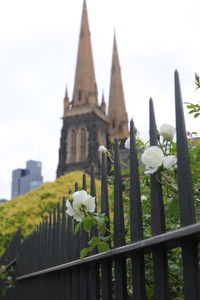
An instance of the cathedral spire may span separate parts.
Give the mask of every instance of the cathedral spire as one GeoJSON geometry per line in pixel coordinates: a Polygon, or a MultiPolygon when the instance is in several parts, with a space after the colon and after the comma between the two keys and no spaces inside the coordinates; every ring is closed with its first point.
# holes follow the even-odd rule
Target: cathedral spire
{"type": "Polygon", "coordinates": [[[97,89],[95,75],[93,60],[92,50],[90,36],[90,32],[89,27],[87,10],[86,1],[84,0],[83,4],[82,17],[80,32],[78,51],[75,78],[73,97],[72,105],[75,106],[84,104],[91,103],[97,104],[97,89]]]}
{"type": "Polygon", "coordinates": [[[102,111],[103,111],[105,115],[106,111],[106,106],[104,94],[104,90],[102,93],[101,107],[100,105],[102,111]]]}
{"type": "Polygon", "coordinates": [[[110,87],[109,106],[108,116],[109,120],[109,139],[111,140],[117,137],[120,139],[124,139],[128,137],[129,133],[128,132],[128,121],[126,109],[122,82],[120,66],[117,46],[115,33],[114,35],[113,54],[112,58],[111,77],[110,87]]]}
{"type": "Polygon", "coordinates": [[[65,116],[65,111],[68,109],[69,105],[69,100],[67,86],[66,86],[64,98],[63,102],[64,104],[64,114],[65,116]]]}

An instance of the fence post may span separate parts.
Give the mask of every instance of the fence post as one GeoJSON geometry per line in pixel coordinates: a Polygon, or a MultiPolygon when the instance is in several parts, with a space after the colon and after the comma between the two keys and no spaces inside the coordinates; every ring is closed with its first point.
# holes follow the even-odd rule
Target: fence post
{"type": "MultiPolygon", "coordinates": [[[[186,226],[195,223],[195,215],[194,200],[192,186],[191,174],[189,160],[188,149],[188,145],[186,136],[186,132],[183,109],[182,100],[181,90],[180,86],[179,75],[176,70],[174,75],[175,83],[175,99],[176,119],[177,141],[178,174],[178,188],[179,202],[180,216],[181,226],[186,226]]],[[[185,300],[194,300],[199,299],[199,293],[198,270],[198,245],[197,240],[192,239],[188,238],[190,239],[182,241],[183,276],[184,274],[184,288],[185,300]]]]}

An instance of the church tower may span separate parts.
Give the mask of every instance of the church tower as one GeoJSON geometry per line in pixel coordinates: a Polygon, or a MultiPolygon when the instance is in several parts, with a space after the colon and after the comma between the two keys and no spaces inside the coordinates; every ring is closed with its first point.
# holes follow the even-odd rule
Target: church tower
{"type": "Polygon", "coordinates": [[[76,170],[83,170],[86,172],[90,170],[91,163],[93,162],[95,166],[95,173],[100,175],[100,153],[98,153],[98,146],[103,145],[109,147],[111,140],[117,137],[120,140],[125,140],[128,136],[128,120],[126,111],[118,53],[116,41],[116,37],[114,36],[110,89],[108,116],[106,113],[106,105],[104,95],[102,95],[101,104],[98,104],[98,94],[93,61],[92,48],[91,44],[86,1],[84,0],[82,14],[77,59],[74,86],[72,101],[69,100],[67,89],[66,88],[64,99],[64,105],[63,124],[61,132],[59,155],[59,161],[57,171],[57,177],[76,170]]]}
{"type": "Polygon", "coordinates": [[[108,112],[109,128],[109,139],[110,141],[117,137],[119,140],[123,140],[127,138],[129,136],[128,127],[128,118],[126,110],[125,103],[123,88],[121,74],[121,70],[119,60],[117,45],[116,40],[116,36],[114,35],[113,51],[111,71],[110,91],[109,100],[109,108],[108,112]]]}
{"type": "Polygon", "coordinates": [[[90,168],[91,163],[94,162],[96,175],[100,173],[100,156],[98,152],[98,147],[102,145],[106,146],[108,137],[108,119],[105,112],[106,111],[104,97],[100,107],[98,104],[98,95],[94,67],[88,19],[86,1],[84,0],[83,7],[79,41],[75,78],[73,96],[72,100],[70,103],[66,89],[64,100],[64,107],[63,124],[61,134],[59,154],[59,161],[57,171],[57,177],[69,172],[76,170],[83,170],[87,172],[90,168]]]}

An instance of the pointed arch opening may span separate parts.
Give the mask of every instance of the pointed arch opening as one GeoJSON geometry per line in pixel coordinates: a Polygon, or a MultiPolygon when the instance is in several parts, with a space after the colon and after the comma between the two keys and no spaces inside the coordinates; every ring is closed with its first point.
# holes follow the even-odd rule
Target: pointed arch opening
{"type": "Polygon", "coordinates": [[[78,139],[77,137],[78,142],[77,153],[79,163],[87,160],[88,150],[88,133],[86,128],[84,127],[86,126],[80,126],[78,130],[78,139]]]}
{"type": "Polygon", "coordinates": [[[115,119],[113,119],[112,122],[112,128],[115,128],[116,126],[115,119]]]}
{"type": "Polygon", "coordinates": [[[76,162],[77,158],[77,133],[75,129],[73,128],[71,128],[68,133],[67,140],[67,158],[66,162],[68,163],[72,163],[76,162]]]}
{"type": "Polygon", "coordinates": [[[75,162],[76,160],[76,131],[73,129],[71,132],[71,162],[75,162]]]}
{"type": "Polygon", "coordinates": [[[86,132],[85,128],[81,128],[80,136],[81,148],[80,146],[81,153],[80,158],[81,160],[85,160],[86,156],[86,132]]]}

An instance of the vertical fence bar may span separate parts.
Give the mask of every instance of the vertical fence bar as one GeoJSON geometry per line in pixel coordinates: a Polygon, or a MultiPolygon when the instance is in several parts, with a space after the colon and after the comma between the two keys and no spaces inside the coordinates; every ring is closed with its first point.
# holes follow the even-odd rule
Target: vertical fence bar
{"type": "MultiPolygon", "coordinates": [[[[114,248],[119,247],[125,244],[124,220],[123,208],[122,195],[122,191],[121,172],[119,156],[119,148],[118,141],[119,140],[115,139],[114,146],[114,248]]],[[[124,300],[127,299],[127,290],[126,267],[126,260],[121,258],[115,260],[115,295],[116,299],[124,300]]]]}
{"type": "MultiPolygon", "coordinates": [[[[39,244],[38,251],[39,255],[38,256],[38,260],[39,270],[43,269],[42,268],[42,223],[40,223],[39,226],[39,244]]],[[[27,257],[26,255],[26,261],[29,256],[27,257]]],[[[28,242],[28,241],[29,240],[25,241],[28,242]]]]}
{"type": "MultiPolygon", "coordinates": [[[[88,233],[83,230],[84,231],[81,231],[80,247],[82,249],[86,247],[87,247],[88,239],[88,233]]],[[[86,176],[87,175],[83,174],[82,181],[82,190],[85,190],[86,192],[86,176]]]]}
{"type": "MultiPolygon", "coordinates": [[[[101,213],[103,213],[108,217],[107,228],[110,229],[109,209],[108,196],[107,174],[107,159],[105,154],[103,151],[102,155],[102,159],[101,178],[101,213]]],[[[101,265],[101,269],[102,293],[102,300],[111,300],[113,299],[112,294],[112,263],[109,259],[108,261],[102,263],[101,265]]]]}
{"type": "MultiPolygon", "coordinates": [[[[80,294],[79,282],[79,278],[80,268],[79,267],[72,269],[72,282],[71,280],[72,286],[72,299],[75,300],[79,300],[80,294]]],[[[75,260],[78,258],[79,258],[80,252],[80,246],[79,248],[80,242],[79,244],[80,236],[80,232],[78,232],[74,237],[73,232],[75,227],[77,223],[75,220],[74,223],[72,227],[72,239],[73,241],[71,249],[72,253],[72,259],[75,260]]],[[[77,181],[75,184],[75,192],[77,192],[79,187],[77,181]]]]}
{"type": "Polygon", "coordinates": [[[50,213],[49,216],[48,232],[49,247],[48,252],[48,267],[52,266],[52,246],[53,248],[52,241],[52,213],[50,213]]]}
{"type": "MultiPolygon", "coordinates": [[[[56,223],[57,229],[56,227],[57,237],[56,245],[57,253],[55,254],[56,256],[56,264],[58,265],[62,263],[63,261],[62,262],[61,244],[61,217],[60,208],[60,204],[58,201],[57,206],[57,218],[56,223]]],[[[61,272],[56,272],[55,274],[55,278],[54,278],[56,282],[56,294],[55,298],[60,299],[61,291],[60,287],[61,281],[61,272]]]]}
{"type": "MultiPolygon", "coordinates": [[[[100,299],[100,290],[99,280],[100,282],[99,275],[99,264],[97,263],[91,263],[89,267],[89,280],[90,284],[89,293],[89,299],[92,300],[96,300],[100,299]]],[[[91,196],[95,197],[95,202],[97,207],[96,194],[95,176],[94,171],[94,165],[92,162],[91,167],[91,173],[90,192],[91,196]]],[[[91,229],[90,238],[98,234],[97,230],[94,228],[91,229]]],[[[95,252],[96,254],[96,251],[95,252]]]]}
{"type": "Polygon", "coordinates": [[[62,262],[61,247],[61,217],[60,208],[60,204],[58,201],[57,206],[57,223],[56,221],[57,227],[57,247],[56,245],[57,249],[57,264],[61,264],[63,261],[62,262]]]}
{"type": "MultiPolygon", "coordinates": [[[[72,218],[68,216],[67,217],[67,224],[66,241],[66,261],[68,262],[72,261],[73,242],[72,231],[72,218]]],[[[72,300],[72,283],[73,271],[69,270],[66,270],[65,275],[65,287],[66,295],[68,296],[67,300],[72,300]]]]}
{"type": "MultiPolygon", "coordinates": [[[[188,151],[188,145],[187,141],[185,123],[183,109],[181,90],[178,71],[175,71],[175,98],[176,120],[177,142],[178,173],[178,192],[179,200],[180,218],[181,226],[186,226],[195,223],[195,210],[190,166],[188,151]]],[[[199,296],[198,269],[198,245],[196,240],[192,239],[187,239],[182,244],[183,271],[184,281],[184,290],[185,300],[194,300],[199,299],[200,295],[199,296]]]]}
{"type": "MultiPolygon", "coordinates": [[[[153,236],[160,234],[165,232],[165,221],[163,201],[162,190],[162,186],[159,181],[160,181],[160,176],[159,171],[151,175],[151,205],[152,227],[152,232],[153,236]]],[[[167,259],[167,251],[163,249],[154,249],[153,252],[154,277],[154,292],[156,300],[169,300],[168,270],[167,259]]],[[[150,146],[157,146],[157,131],[154,111],[153,102],[151,98],[149,103],[150,125],[150,146]]]]}
{"type": "MultiPolygon", "coordinates": [[[[135,130],[133,120],[131,120],[130,125],[130,219],[131,239],[132,243],[143,239],[143,233],[142,212],[141,202],[140,185],[138,168],[137,147],[136,148],[135,130]]],[[[133,291],[134,299],[141,300],[146,299],[145,284],[145,278],[144,257],[144,253],[138,253],[133,255],[132,259],[133,279],[133,291]]]]}
{"type": "MultiPolygon", "coordinates": [[[[87,266],[82,265],[80,268],[80,290],[81,300],[88,300],[89,286],[89,279],[88,281],[89,276],[88,274],[88,270],[87,266]]],[[[88,239],[88,233],[83,230],[82,232],[81,230],[80,241],[80,250],[81,250],[86,247],[87,247],[88,239]]],[[[82,181],[82,190],[85,190],[86,192],[86,176],[87,175],[83,174],[82,181]]]]}
{"type": "Polygon", "coordinates": [[[56,249],[57,233],[56,218],[56,208],[54,208],[53,215],[53,223],[52,234],[53,232],[52,241],[53,246],[52,251],[53,256],[52,259],[53,265],[56,265],[56,251],[55,247],[56,249]]]}
{"type": "MultiPolygon", "coordinates": [[[[66,207],[66,197],[63,197],[62,206],[62,218],[61,237],[61,250],[62,262],[65,263],[67,262],[67,232],[66,207]]],[[[71,271],[69,270],[65,270],[61,272],[62,283],[62,287],[61,288],[62,292],[61,299],[64,299],[66,294],[68,295],[68,298],[66,299],[70,300],[71,295],[70,290],[68,292],[68,281],[70,282],[71,275],[71,271]]]]}
{"type": "Polygon", "coordinates": [[[182,102],[181,87],[180,89],[179,75],[177,71],[175,71],[175,97],[176,119],[177,143],[178,168],[178,176],[179,198],[180,216],[181,226],[186,226],[195,223],[195,213],[193,193],[190,167],[188,151],[188,145],[187,141],[185,124],[184,117],[182,102]]]}
{"type": "MultiPolygon", "coordinates": [[[[163,203],[162,186],[159,181],[160,181],[160,176],[159,172],[157,172],[151,175],[151,194],[152,204],[151,202],[152,208],[152,233],[153,235],[157,235],[165,232],[165,223],[164,208],[163,203]]],[[[153,101],[154,100],[150,99],[149,104],[150,124],[150,146],[157,146],[157,131],[155,117],[154,110],[153,101]]]]}
{"type": "Polygon", "coordinates": [[[66,197],[63,197],[62,206],[62,216],[61,233],[61,251],[62,263],[65,263],[66,261],[66,254],[67,256],[66,249],[66,238],[67,232],[66,215],[66,197]]]}
{"type": "Polygon", "coordinates": [[[82,189],[86,191],[87,187],[86,180],[86,175],[87,174],[83,173],[82,182],[82,189]]]}

